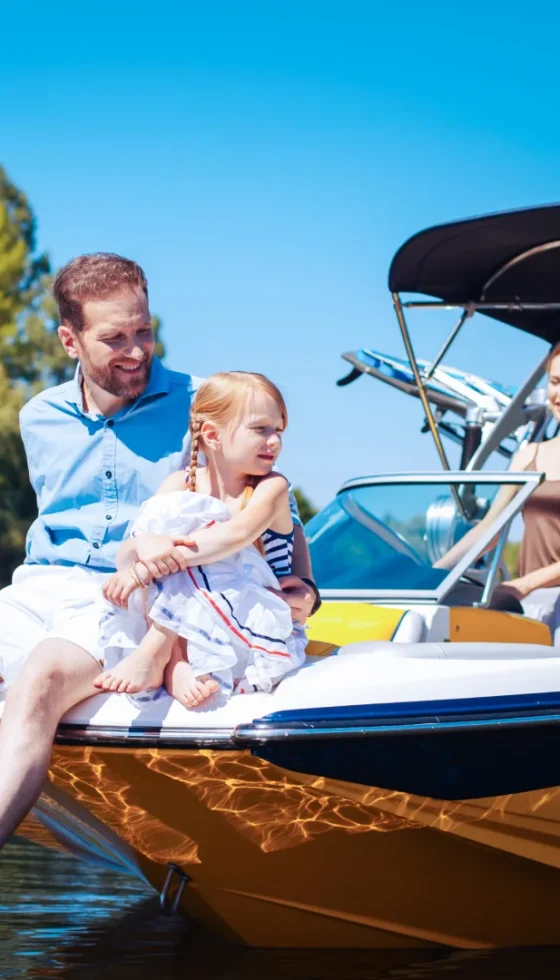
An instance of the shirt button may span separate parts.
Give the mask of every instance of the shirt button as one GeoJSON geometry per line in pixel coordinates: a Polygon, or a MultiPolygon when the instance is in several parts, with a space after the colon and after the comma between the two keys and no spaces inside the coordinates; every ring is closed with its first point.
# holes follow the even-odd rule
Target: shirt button
{"type": "Polygon", "coordinates": [[[93,544],[93,548],[95,549],[99,549],[100,546],[98,542],[94,542],[93,544]]]}
{"type": "Polygon", "coordinates": [[[113,427],[114,425],[114,421],[113,419],[109,419],[107,423],[107,424],[109,427],[113,427]]]}
{"type": "Polygon", "coordinates": [[[109,514],[106,515],[106,520],[109,521],[112,519],[111,515],[109,514]]]}
{"type": "Polygon", "coordinates": [[[108,470],[105,473],[106,478],[109,479],[112,477],[112,471],[108,470]]]}

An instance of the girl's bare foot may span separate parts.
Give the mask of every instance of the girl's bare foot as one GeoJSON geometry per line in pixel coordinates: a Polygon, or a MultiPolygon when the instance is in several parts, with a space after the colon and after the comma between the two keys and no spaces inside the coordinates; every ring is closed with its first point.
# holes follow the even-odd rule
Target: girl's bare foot
{"type": "Polygon", "coordinates": [[[196,677],[189,663],[182,658],[173,658],[165,669],[163,683],[166,691],[187,708],[197,707],[218,691],[221,686],[214,678],[207,674],[196,677]]]}
{"type": "Polygon", "coordinates": [[[164,671],[167,662],[167,658],[143,652],[140,647],[115,667],[100,674],[94,681],[94,686],[106,692],[130,694],[159,687],[162,683],[164,671]]]}
{"type": "Polygon", "coordinates": [[[176,638],[170,631],[153,623],[138,648],[115,667],[99,675],[94,681],[94,686],[106,692],[131,694],[159,687],[163,681],[164,670],[169,661],[176,638]]]}

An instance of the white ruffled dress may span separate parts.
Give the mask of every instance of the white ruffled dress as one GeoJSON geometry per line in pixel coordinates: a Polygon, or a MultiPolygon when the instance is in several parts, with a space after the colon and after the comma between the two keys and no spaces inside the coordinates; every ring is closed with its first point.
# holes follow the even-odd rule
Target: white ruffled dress
{"type": "MultiPolygon", "coordinates": [[[[253,545],[227,558],[202,566],[193,566],[154,582],[145,590],[137,590],[130,596],[128,609],[122,609],[106,602],[100,624],[100,645],[104,648],[107,664],[119,660],[137,648],[147,630],[146,617],[186,639],[188,659],[195,675],[210,673],[220,682],[223,693],[228,694],[237,689],[246,690],[248,685],[259,691],[269,692],[286,673],[302,665],[305,660],[306,637],[302,628],[293,625],[289,605],[267,590],[281,588],[270,566],[253,545]]],[[[132,535],[147,533],[175,536],[185,535],[216,522],[229,520],[232,515],[224,503],[213,497],[185,490],[152,497],[144,503],[131,530],[132,535]]]]}

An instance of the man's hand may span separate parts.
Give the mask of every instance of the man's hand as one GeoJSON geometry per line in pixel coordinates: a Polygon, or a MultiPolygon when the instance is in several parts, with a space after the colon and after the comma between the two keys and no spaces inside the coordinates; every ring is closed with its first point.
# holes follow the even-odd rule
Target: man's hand
{"type": "Polygon", "coordinates": [[[285,600],[290,607],[293,621],[297,621],[299,624],[304,625],[308,618],[315,602],[315,594],[312,588],[295,575],[289,575],[280,578],[281,592],[275,593],[285,600]]]}
{"type": "Polygon", "coordinates": [[[164,535],[142,534],[134,538],[138,559],[144,564],[151,579],[155,577],[163,577],[171,573],[185,570],[189,566],[188,553],[184,552],[181,547],[193,547],[194,543],[188,538],[180,536],[172,538],[164,535]]]}
{"type": "MultiPolygon", "coordinates": [[[[128,568],[119,570],[113,574],[103,587],[103,591],[105,598],[113,604],[122,608],[128,608],[128,600],[133,591],[140,587],[135,581],[128,568]]],[[[137,561],[135,564],[138,573],[146,585],[150,583],[152,577],[143,562],[137,561]]]]}

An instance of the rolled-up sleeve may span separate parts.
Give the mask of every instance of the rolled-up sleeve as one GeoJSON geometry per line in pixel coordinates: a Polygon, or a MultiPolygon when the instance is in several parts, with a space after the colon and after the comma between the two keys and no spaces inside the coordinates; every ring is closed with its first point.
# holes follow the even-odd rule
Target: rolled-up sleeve
{"type": "Polygon", "coordinates": [[[40,497],[41,491],[44,481],[44,474],[38,465],[38,455],[35,451],[35,442],[33,430],[33,412],[34,406],[30,401],[21,410],[19,416],[20,428],[20,432],[23,443],[26,456],[30,482],[38,498],[40,497]]]}

